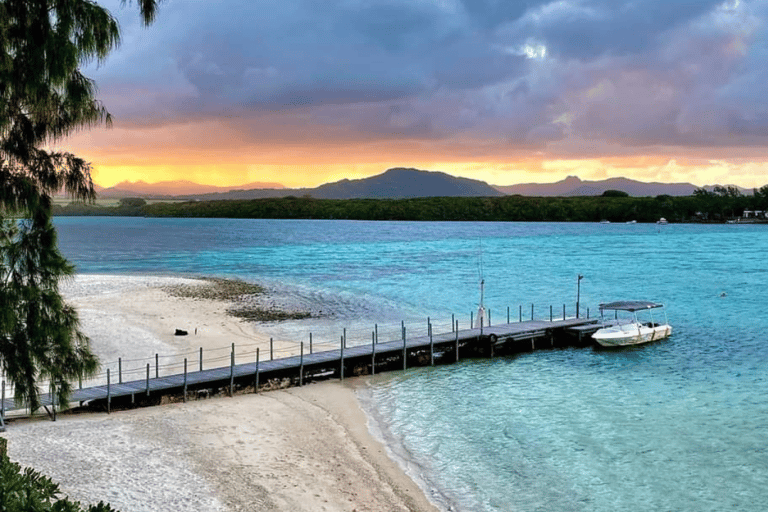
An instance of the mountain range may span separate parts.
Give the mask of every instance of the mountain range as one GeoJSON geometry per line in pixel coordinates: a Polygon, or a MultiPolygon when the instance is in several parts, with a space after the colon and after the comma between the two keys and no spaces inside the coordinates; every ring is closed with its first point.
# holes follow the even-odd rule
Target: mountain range
{"type": "MultiPolygon", "coordinates": [[[[392,168],[381,174],[367,178],[354,180],[345,179],[313,188],[289,189],[278,183],[265,183],[257,182],[239,186],[237,188],[202,185],[187,181],[168,181],[151,184],[143,182],[123,182],[109,188],[97,188],[98,197],[106,198],[141,197],[151,199],[212,200],[264,198],[292,196],[303,197],[307,196],[320,199],[385,198],[396,199],[422,197],[488,197],[519,194],[526,196],[598,196],[609,190],[618,190],[636,197],[665,195],[678,196],[691,195],[698,187],[689,183],[647,183],[625,178],[613,178],[597,181],[586,181],[572,175],[555,183],[532,183],[504,186],[493,186],[482,181],[452,176],[445,173],[406,168],[392,168]]],[[[742,193],[749,194],[750,190],[740,189],[742,193]]],[[[712,190],[715,186],[705,186],[706,190],[712,190]]]]}

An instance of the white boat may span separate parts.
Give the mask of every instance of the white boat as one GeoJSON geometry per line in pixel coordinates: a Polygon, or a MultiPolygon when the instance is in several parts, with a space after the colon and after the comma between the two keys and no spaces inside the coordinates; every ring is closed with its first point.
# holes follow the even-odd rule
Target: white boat
{"type": "Polygon", "coordinates": [[[669,336],[672,330],[662,304],[645,301],[619,301],[600,305],[602,327],[592,335],[596,342],[605,347],[614,347],[641,344],[661,339],[669,336]],[[664,323],[656,323],[653,318],[653,309],[661,308],[664,315],[664,323]],[[615,311],[614,318],[609,318],[605,315],[607,311],[615,311]],[[638,313],[648,312],[648,319],[638,317],[638,313]],[[621,319],[620,312],[625,313],[621,319]]]}
{"type": "Polygon", "coordinates": [[[663,217],[661,217],[657,222],[657,224],[668,224],[668,220],[663,217]]]}

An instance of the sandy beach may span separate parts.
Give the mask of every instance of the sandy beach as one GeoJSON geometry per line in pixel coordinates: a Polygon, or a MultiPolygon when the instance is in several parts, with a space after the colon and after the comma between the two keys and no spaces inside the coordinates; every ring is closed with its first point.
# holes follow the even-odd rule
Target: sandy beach
{"type": "MultiPolygon", "coordinates": [[[[12,421],[6,434],[11,459],[51,476],[72,499],[94,503],[104,499],[123,512],[196,510],[201,511],[279,510],[292,511],[436,511],[419,488],[387,454],[384,446],[372,437],[355,393],[354,379],[342,383],[333,381],[280,390],[107,413],[63,414],[54,423],[43,417],[12,421]]],[[[182,356],[201,347],[207,352],[225,349],[232,343],[268,348],[269,336],[259,330],[259,324],[228,315],[226,301],[179,297],[167,291],[175,286],[206,286],[205,282],[188,279],[134,276],[88,276],[78,276],[62,288],[69,302],[78,307],[84,332],[92,339],[92,347],[102,361],[138,360],[154,353],[182,356]],[[189,336],[174,336],[176,328],[189,331],[189,336]]],[[[281,348],[289,352],[296,345],[286,341],[281,348]]]]}

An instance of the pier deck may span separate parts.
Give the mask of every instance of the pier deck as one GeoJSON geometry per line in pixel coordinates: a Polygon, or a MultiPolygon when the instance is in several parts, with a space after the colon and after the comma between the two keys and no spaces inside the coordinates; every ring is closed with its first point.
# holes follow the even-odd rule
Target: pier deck
{"type": "MultiPolygon", "coordinates": [[[[164,376],[151,376],[148,364],[146,378],[119,383],[111,382],[75,390],[71,397],[73,403],[102,403],[108,411],[112,405],[128,406],[150,402],[164,395],[182,395],[186,401],[187,393],[228,388],[231,394],[235,388],[253,387],[258,391],[258,386],[278,378],[299,385],[312,380],[358,375],[438,364],[449,364],[467,357],[489,357],[539,348],[583,343],[583,339],[600,327],[596,318],[568,318],[560,320],[532,320],[412,337],[405,333],[403,338],[383,342],[345,346],[341,342],[338,348],[276,359],[250,362],[164,376]]],[[[0,409],[0,431],[4,412],[22,409],[11,397],[3,397],[0,409]]],[[[43,394],[41,404],[54,410],[51,394],[43,394]]]]}

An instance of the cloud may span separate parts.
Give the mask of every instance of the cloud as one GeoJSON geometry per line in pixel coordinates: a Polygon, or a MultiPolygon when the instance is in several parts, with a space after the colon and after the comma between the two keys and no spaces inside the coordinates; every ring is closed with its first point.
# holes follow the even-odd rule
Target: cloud
{"type": "Polygon", "coordinates": [[[417,141],[425,147],[476,147],[475,153],[493,149],[493,159],[523,152],[574,158],[648,153],[648,148],[674,155],[689,147],[710,151],[714,148],[763,147],[768,141],[768,102],[763,92],[768,79],[767,1],[763,0],[565,0],[561,1],[439,0],[357,0],[167,1],[161,4],[156,23],[148,28],[141,27],[134,3],[121,8],[119,0],[103,2],[120,18],[124,44],[102,66],[90,65],[86,73],[98,81],[101,97],[120,123],[139,131],[142,126],[175,126],[216,121],[239,130],[244,144],[265,140],[333,141],[340,146],[382,140],[417,141]]]}

